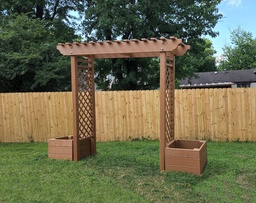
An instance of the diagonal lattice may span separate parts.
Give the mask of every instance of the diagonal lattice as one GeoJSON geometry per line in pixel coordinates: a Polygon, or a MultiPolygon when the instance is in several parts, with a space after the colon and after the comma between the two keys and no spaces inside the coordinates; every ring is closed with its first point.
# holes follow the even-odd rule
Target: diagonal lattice
{"type": "Polygon", "coordinates": [[[166,90],[165,100],[166,103],[165,108],[166,106],[165,113],[165,131],[166,143],[168,143],[174,139],[174,87],[175,82],[174,79],[174,62],[173,58],[169,56],[169,57],[166,58],[166,87],[165,85],[166,90]]]}
{"type": "Polygon", "coordinates": [[[93,80],[94,80],[91,61],[88,59],[80,58],[78,61],[78,116],[79,122],[78,133],[79,139],[81,139],[87,137],[93,136],[93,124],[94,126],[93,119],[93,88],[93,80]]]}

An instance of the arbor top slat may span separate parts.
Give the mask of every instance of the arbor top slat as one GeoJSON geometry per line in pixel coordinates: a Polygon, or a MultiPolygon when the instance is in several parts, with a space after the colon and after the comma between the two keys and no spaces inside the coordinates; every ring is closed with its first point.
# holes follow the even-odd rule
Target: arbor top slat
{"type": "Polygon", "coordinates": [[[61,54],[69,56],[81,56],[97,58],[132,58],[155,57],[159,57],[161,52],[169,52],[177,56],[181,56],[185,54],[188,49],[190,49],[190,46],[183,43],[181,39],[179,39],[172,37],[169,39],[162,37],[159,39],[155,38],[147,39],[144,38],[140,40],[135,39],[119,41],[120,40],[111,41],[87,42],[62,43],[58,43],[57,48],[61,54]]]}

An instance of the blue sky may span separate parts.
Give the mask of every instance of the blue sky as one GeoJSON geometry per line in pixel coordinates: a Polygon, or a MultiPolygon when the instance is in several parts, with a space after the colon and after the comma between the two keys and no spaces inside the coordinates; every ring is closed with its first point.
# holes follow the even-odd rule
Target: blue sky
{"type": "Polygon", "coordinates": [[[240,26],[243,30],[247,31],[252,33],[254,38],[256,37],[256,0],[223,0],[219,5],[218,7],[219,11],[223,16],[223,17],[217,24],[214,29],[214,30],[219,32],[219,36],[215,38],[210,38],[217,53],[216,55],[219,55],[223,53],[222,48],[226,45],[230,45],[230,35],[231,31],[232,31],[240,26]]]}

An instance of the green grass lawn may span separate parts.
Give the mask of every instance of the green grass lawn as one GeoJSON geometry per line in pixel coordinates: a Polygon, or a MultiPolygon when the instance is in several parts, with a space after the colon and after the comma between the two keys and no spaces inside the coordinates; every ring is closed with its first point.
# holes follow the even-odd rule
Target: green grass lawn
{"type": "Polygon", "coordinates": [[[174,172],[159,172],[159,141],[147,141],[97,143],[97,156],[84,159],[78,162],[55,160],[47,159],[47,143],[9,143],[11,144],[0,143],[0,202],[7,203],[12,202],[16,203],[43,202],[41,203],[54,202],[58,203],[63,202],[91,202],[99,203],[102,202],[139,202],[225,202],[256,202],[256,143],[231,143],[227,142],[223,143],[208,142],[208,163],[203,175],[199,176],[190,174],[174,172]]]}

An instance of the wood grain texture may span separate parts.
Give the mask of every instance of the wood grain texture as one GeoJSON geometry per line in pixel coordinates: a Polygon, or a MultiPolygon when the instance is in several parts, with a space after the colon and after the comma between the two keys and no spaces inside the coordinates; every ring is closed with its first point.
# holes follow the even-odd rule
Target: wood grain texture
{"type": "MultiPolygon", "coordinates": [[[[175,139],[200,139],[218,141],[224,141],[228,140],[233,141],[244,141],[248,140],[256,142],[256,88],[236,88],[232,89],[226,89],[182,90],[175,90],[175,139]]],[[[47,92],[43,93],[16,93],[0,94],[0,142],[27,142],[31,141],[40,142],[46,142],[51,138],[69,135],[73,135],[73,117],[72,98],[70,92],[58,92],[52,93],[47,92]]],[[[97,141],[110,141],[119,140],[121,141],[134,138],[150,137],[152,139],[159,139],[160,131],[160,124],[159,120],[160,112],[160,97],[159,90],[152,91],[96,92],[95,96],[96,108],[96,129],[97,141]]]]}

